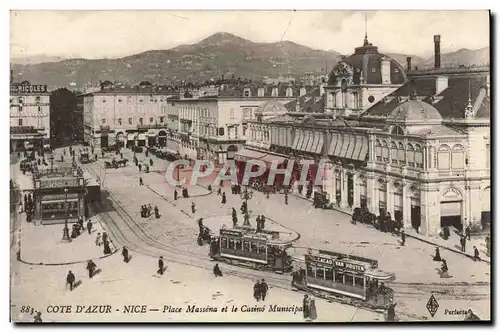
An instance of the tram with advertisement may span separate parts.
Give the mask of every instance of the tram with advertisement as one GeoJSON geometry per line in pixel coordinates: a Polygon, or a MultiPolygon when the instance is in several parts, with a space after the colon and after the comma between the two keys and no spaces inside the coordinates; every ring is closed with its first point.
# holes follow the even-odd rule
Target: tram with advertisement
{"type": "Polygon", "coordinates": [[[316,296],[328,299],[338,298],[351,299],[349,302],[363,302],[365,306],[376,308],[387,308],[393,301],[394,294],[393,290],[385,285],[385,282],[394,280],[396,275],[378,269],[378,261],[362,257],[322,250],[318,250],[314,251],[310,249],[304,256],[305,269],[302,268],[292,273],[292,285],[294,288],[312,293],[316,296]]]}
{"type": "Polygon", "coordinates": [[[284,273],[291,272],[292,268],[292,258],[287,254],[286,250],[291,247],[291,243],[279,242],[279,232],[255,232],[254,230],[242,228],[236,229],[226,229],[222,228],[219,235],[213,238],[210,245],[210,256],[215,260],[224,262],[233,265],[238,265],[260,270],[271,270],[277,273],[284,273]]]}

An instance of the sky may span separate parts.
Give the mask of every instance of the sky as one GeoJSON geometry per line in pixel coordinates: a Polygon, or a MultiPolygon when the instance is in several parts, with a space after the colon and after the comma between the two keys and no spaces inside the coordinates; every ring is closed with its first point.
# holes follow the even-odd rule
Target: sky
{"type": "Polygon", "coordinates": [[[10,36],[11,58],[46,55],[63,57],[104,58],[116,58],[150,50],[167,49],[183,44],[192,44],[216,32],[228,32],[255,42],[272,42],[288,40],[317,49],[334,50],[342,54],[349,54],[363,42],[366,16],[369,41],[387,53],[402,53],[430,57],[433,52],[433,35],[440,34],[442,52],[454,51],[462,48],[477,49],[489,46],[489,13],[485,11],[289,11],[10,11],[10,36]]]}

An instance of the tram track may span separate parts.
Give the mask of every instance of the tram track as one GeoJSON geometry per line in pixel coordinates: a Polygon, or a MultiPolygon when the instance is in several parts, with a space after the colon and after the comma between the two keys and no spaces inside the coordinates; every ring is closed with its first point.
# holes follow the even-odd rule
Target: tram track
{"type": "MultiPolygon", "coordinates": [[[[164,254],[165,260],[176,263],[204,269],[211,272],[214,263],[206,256],[165,244],[150,236],[145,228],[138,224],[117,199],[107,190],[108,196],[115,208],[110,211],[103,211],[94,205],[95,211],[103,217],[103,221],[108,227],[117,242],[128,247],[132,251],[151,257],[157,257],[164,254]],[[132,234],[126,235],[123,229],[111,215],[114,211],[117,215],[119,220],[123,220],[123,225],[132,234]]],[[[491,284],[485,282],[467,283],[435,283],[396,282],[388,284],[395,292],[398,301],[406,299],[421,299],[429,296],[430,292],[439,294],[440,298],[480,300],[490,299],[490,294],[481,294],[469,292],[471,286],[478,287],[486,287],[491,284]]],[[[226,274],[235,276],[240,278],[254,280],[264,278],[274,287],[286,290],[293,291],[289,275],[281,275],[268,272],[252,270],[229,265],[225,265],[224,269],[226,274]]],[[[421,320],[426,318],[409,313],[402,312],[397,314],[414,320],[421,320]]],[[[147,187],[152,191],[174,207],[177,207],[162,195],[147,187]]],[[[379,310],[361,307],[361,310],[371,311],[380,313],[379,310]]],[[[336,302],[349,305],[340,301],[332,300],[336,302]]],[[[95,174],[93,167],[91,173],[95,174]]]]}

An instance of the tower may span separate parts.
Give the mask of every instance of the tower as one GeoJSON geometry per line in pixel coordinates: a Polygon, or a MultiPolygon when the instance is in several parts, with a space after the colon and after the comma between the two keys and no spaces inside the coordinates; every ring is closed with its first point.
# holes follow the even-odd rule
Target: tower
{"type": "Polygon", "coordinates": [[[435,68],[440,68],[440,35],[434,35],[434,51],[435,61],[434,59],[435,64],[435,68]]]}

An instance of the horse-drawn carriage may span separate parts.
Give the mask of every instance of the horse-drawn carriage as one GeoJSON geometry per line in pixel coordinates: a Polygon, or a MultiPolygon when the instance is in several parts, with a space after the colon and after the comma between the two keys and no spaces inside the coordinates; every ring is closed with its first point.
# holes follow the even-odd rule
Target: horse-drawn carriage
{"type": "Polygon", "coordinates": [[[203,246],[206,243],[210,245],[211,244],[212,236],[209,228],[205,227],[206,226],[201,226],[201,230],[199,234],[198,235],[197,242],[199,246],[203,246]]]}
{"type": "Polygon", "coordinates": [[[120,167],[124,167],[127,165],[128,161],[129,160],[125,158],[117,161],[113,159],[112,162],[105,161],[104,164],[105,168],[115,168],[115,169],[120,167]]]}

